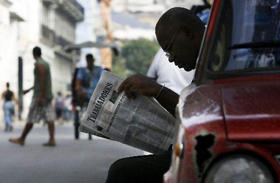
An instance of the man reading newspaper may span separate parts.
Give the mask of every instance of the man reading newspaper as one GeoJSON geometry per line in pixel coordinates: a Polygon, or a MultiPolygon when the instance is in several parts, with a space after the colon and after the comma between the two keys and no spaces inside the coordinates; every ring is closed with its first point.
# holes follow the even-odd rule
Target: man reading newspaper
{"type": "MultiPolygon", "coordinates": [[[[160,45],[168,57],[170,62],[174,62],[179,68],[183,68],[187,71],[195,69],[196,61],[204,31],[204,25],[199,18],[190,11],[184,8],[172,8],[162,15],[156,25],[156,35],[160,45]]],[[[163,174],[169,169],[171,158],[171,152],[169,151],[164,153],[144,156],[125,158],[117,161],[111,165],[108,175],[106,183],[163,183],[163,174]]],[[[139,74],[128,78],[120,85],[118,92],[124,91],[127,97],[132,98],[137,98],[138,95],[143,95],[151,97],[155,97],[158,102],[167,110],[174,115],[175,111],[175,107],[178,102],[179,97],[176,93],[165,87],[157,83],[152,79],[139,74]]]]}

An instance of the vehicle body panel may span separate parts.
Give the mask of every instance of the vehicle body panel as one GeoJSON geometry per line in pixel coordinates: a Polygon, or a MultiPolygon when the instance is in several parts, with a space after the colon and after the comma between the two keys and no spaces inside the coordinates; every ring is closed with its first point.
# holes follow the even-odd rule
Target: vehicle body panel
{"type": "Polygon", "coordinates": [[[184,89],[180,96],[179,104],[177,106],[177,117],[181,123],[181,127],[173,153],[171,168],[165,175],[165,183],[201,183],[213,165],[223,158],[234,154],[251,156],[261,161],[269,170],[273,176],[275,182],[280,182],[280,81],[280,44],[274,40],[280,41],[280,13],[280,1],[252,0],[215,0],[212,8],[209,22],[201,45],[194,81],[192,85],[184,89]]]}
{"type": "MultiPolygon", "coordinates": [[[[243,85],[248,85],[248,83],[257,83],[253,81],[259,81],[257,76],[252,78],[239,78],[234,81],[229,82],[225,80],[221,80],[217,81],[211,85],[193,86],[185,89],[181,95],[178,107],[178,117],[179,115],[184,128],[185,134],[183,141],[184,145],[184,153],[182,157],[176,157],[173,153],[173,162],[177,162],[178,170],[171,175],[166,180],[166,182],[175,183],[191,183],[202,182],[204,174],[213,163],[222,157],[234,153],[250,154],[254,156],[260,157],[275,171],[275,175],[278,175],[278,181],[280,181],[280,169],[279,164],[273,156],[275,154],[280,154],[279,137],[275,141],[263,142],[266,138],[268,141],[272,130],[279,133],[279,124],[275,129],[271,129],[271,124],[274,124],[274,121],[266,121],[265,125],[269,127],[263,131],[263,141],[260,141],[259,134],[255,133],[250,133],[250,131],[261,131],[261,127],[252,124],[251,128],[247,128],[245,124],[245,131],[241,128],[240,132],[244,132],[245,136],[238,136],[238,139],[230,139],[227,130],[228,126],[234,126],[234,123],[247,123],[246,121],[235,119],[234,122],[231,118],[228,122],[224,114],[225,103],[223,92],[228,90],[237,85],[241,88],[243,88],[239,81],[242,80],[243,85]]],[[[245,116],[249,116],[244,111],[240,111],[245,116]]],[[[253,117],[252,111],[255,110],[248,110],[253,117]]],[[[237,126],[235,133],[239,133],[237,126]]],[[[235,112],[238,112],[237,107],[235,112]]],[[[172,166],[169,170],[172,171],[172,166]]],[[[274,77],[279,77],[278,75],[274,77]]]]}
{"type": "Polygon", "coordinates": [[[249,77],[243,78],[234,82],[230,82],[230,85],[222,89],[223,101],[223,109],[227,128],[228,136],[228,140],[249,141],[279,141],[280,137],[280,107],[279,103],[280,85],[280,80],[279,75],[275,75],[273,80],[268,79],[264,76],[254,77],[249,77]]]}

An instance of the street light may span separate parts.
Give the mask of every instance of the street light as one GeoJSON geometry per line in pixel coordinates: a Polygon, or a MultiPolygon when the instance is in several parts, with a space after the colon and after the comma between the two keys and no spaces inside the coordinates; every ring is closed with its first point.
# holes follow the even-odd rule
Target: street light
{"type": "Polygon", "coordinates": [[[110,48],[112,49],[114,54],[117,55],[121,52],[121,48],[119,44],[115,42],[103,42],[99,41],[97,42],[87,41],[82,43],[76,44],[70,44],[63,47],[65,48],[63,48],[65,52],[71,52],[72,56],[72,74],[75,68],[76,56],[77,51],[81,50],[83,48],[110,48]]]}
{"type": "Polygon", "coordinates": [[[121,49],[121,47],[115,42],[98,42],[86,41],[88,42],[84,42],[79,44],[74,44],[66,45],[64,48],[64,49],[66,52],[70,52],[74,50],[79,50],[83,48],[112,48],[113,51],[115,55],[118,55],[120,53],[121,49]]]}

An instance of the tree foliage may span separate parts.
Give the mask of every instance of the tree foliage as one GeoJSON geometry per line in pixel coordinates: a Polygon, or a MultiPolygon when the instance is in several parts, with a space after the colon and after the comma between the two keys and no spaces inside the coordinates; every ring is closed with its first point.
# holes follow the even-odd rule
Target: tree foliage
{"type": "Polygon", "coordinates": [[[125,42],[122,49],[120,56],[114,59],[113,69],[113,73],[114,71],[122,77],[126,77],[133,74],[137,73],[146,74],[151,63],[159,47],[154,41],[152,41],[144,39],[140,39],[136,40],[133,40],[125,42]]]}

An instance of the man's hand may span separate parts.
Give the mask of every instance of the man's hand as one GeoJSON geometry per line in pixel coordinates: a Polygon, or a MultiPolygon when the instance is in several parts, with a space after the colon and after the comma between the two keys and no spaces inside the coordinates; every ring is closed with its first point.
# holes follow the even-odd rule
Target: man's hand
{"type": "Polygon", "coordinates": [[[84,90],[80,88],[77,92],[78,95],[84,97],[86,96],[86,94],[84,90]]]}
{"type": "Polygon", "coordinates": [[[30,91],[29,89],[27,90],[23,90],[23,95],[24,95],[30,91]]]}
{"type": "Polygon", "coordinates": [[[32,87],[26,90],[23,90],[23,95],[24,95],[33,89],[35,87],[32,87]]]}
{"type": "Polygon", "coordinates": [[[169,89],[165,87],[162,88],[162,86],[156,82],[153,78],[149,78],[145,76],[139,74],[131,76],[122,82],[118,89],[118,93],[124,91],[128,98],[134,98],[138,95],[143,95],[151,97],[156,97],[157,101],[168,111],[173,115],[175,114],[175,108],[178,102],[179,97],[178,94],[169,89]],[[161,93],[160,95],[158,94],[161,93]]]}
{"type": "Polygon", "coordinates": [[[82,105],[84,105],[84,104],[87,100],[87,94],[84,90],[80,88],[81,89],[77,91],[77,102],[82,105]]]}
{"type": "Polygon", "coordinates": [[[160,85],[154,81],[156,80],[153,79],[140,74],[137,74],[130,77],[123,81],[119,87],[117,92],[119,93],[123,91],[124,91],[127,97],[130,98],[136,98],[137,95],[143,95],[151,97],[156,97],[159,91],[160,91],[161,85],[160,85]]]}
{"type": "Polygon", "coordinates": [[[23,95],[27,94],[30,90],[29,88],[28,90],[24,90],[22,91],[23,95]]]}

